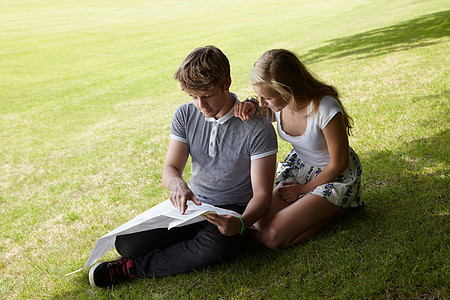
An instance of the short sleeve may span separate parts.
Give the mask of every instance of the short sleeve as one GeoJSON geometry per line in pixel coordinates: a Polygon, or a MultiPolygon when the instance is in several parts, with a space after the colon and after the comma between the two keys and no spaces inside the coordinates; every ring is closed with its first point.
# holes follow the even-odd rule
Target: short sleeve
{"type": "Polygon", "coordinates": [[[343,113],[342,107],[341,107],[339,103],[335,98],[328,96],[324,97],[323,97],[319,105],[318,115],[319,119],[319,127],[323,130],[331,120],[337,113],[343,113]]]}
{"type": "Polygon", "coordinates": [[[254,128],[249,144],[249,148],[251,160],[262,158],[270,155],[278,153],[278,146],[276,133],[274,128],[271,122],[267,118],[263,117],[257,117],[262,120],[259,121],[254,128]]]}
{"type": "Polygon", "coordinates": [[[176,111],[172,119],[171,128],[171,138],[178,141],[185,143],[187,143],[186,126],[186,106],[180,106],[176,111]]]}

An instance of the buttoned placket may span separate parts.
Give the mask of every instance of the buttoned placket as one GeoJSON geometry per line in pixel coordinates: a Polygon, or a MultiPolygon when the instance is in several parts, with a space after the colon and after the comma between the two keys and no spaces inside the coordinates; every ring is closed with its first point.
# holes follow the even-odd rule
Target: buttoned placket
{"type": "MultiPolygon", "coordinates": [[[[217,153],[217,139],[218,129],[220,124],[224,124],[230,119],[234,117],[234,109],[232,108],[226,115],[217,120],[213,118],[209,118],[205,117],[206,121],[208,122],[212,122],[213,125],[211,131],[209,141],[208,153],[210,157],[215,157],[217,153]]],[[[235,104],[239,103],[239,101],[236,96],[232,93],[234,100],[235,98],[235,104]]]]}
{"type": "Polygon", "coordinates": [[[213,126],[210,134],[209,145],[209,156],[211,157],[215,157],[217,152],[217,140],[216,142],[217,137],[217,133],[219,125],[219,122],[217,121],[213,121],[213,126]]]}

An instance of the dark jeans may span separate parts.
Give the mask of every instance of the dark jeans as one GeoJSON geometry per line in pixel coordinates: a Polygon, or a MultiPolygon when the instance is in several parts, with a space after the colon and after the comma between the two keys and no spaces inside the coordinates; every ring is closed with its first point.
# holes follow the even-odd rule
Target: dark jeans
{"type": "MultiPolygon", "coordinates": [[[[158,277],[174,275],[213,264],[233,256],[238,250],[243,241],[243,236],[239,235],[231,236],[225,236],[221,234],[216,226],[206,221],[201,222],[177,228],[167,229],[158,229],[118,236],[116,237],[115,248],[122,257],[130,257],[134,259],[138,277],[158,277]]],[[[219,206],[231,210],[241,213],[245,210],[244,206],[235,205],[219,206]]]]}

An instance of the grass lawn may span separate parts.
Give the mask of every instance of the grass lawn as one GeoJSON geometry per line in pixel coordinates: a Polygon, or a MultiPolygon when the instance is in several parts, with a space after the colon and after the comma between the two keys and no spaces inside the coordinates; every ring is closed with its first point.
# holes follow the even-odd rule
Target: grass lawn
{"type": "MultiPolygon", "coordinates": [[[[449,93],[450,3],[444,0],[314,1],[161,1],[76,0],[0,1],[0,298],[11,299],[45,298],[110,299],[174,298],[271,299],[359,298],[394,299],[446,299],[450,298],[449,239],[450,150],[449,93]],[[338,87],[345,105],[355,122],[351,145],[361,157],[364,173],[362,196],[367,205],[335,223],[304,243],[282,251],[270,251],[260,246],[249,244],[236,260],[201,270],[168,278],[138,280],[106,290],[95,290],[89,286],[87,270],[68,277],[64,275],[83,266],[99,237],[166,198],[168,194],[160,182],[172,115],[179,105],[189,100],[172,77],[182,59],[194,48],[209,44],[218,45],[230,59],[233,81],[231,89],[242,98],[254,93],[248,83],[248,75],[254,61],[270,48],[287,48],[296,52],[323,79],[338,87]]],[[[289,145],[280,140],[279,161],[290,151],[289,145]]],[[[118,255],[112,249],[101,260],[115,259],[118,255]]]]}

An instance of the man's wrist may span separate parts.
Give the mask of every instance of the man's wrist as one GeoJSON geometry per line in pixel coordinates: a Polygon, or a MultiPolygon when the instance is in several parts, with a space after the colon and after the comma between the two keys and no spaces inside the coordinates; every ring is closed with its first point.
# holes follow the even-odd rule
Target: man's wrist
{"type": "Polygon", "coordinates": [[[175,176],[170,180],[169,189],[169,190],[173,190],[177,187],[187,187],[187,184],[182,177],[176,176],[175,176]]]}
{"type": "Polygon", "coordinates": [[[239,219],[241,224],[241,228],[239,234],[242,235],[243,235],[246,229],[245,224],[242,218],[243,217],[238,216],[239,219]]]}

